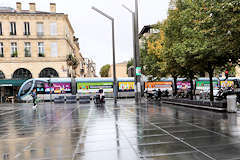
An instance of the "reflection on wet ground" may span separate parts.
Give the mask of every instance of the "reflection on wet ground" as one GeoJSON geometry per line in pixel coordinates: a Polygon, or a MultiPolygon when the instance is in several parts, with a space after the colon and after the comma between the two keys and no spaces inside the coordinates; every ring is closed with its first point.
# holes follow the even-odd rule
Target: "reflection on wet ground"
{"type": "Polygon", "coordinates": [[[240,159],[240,117],[236,114],[230,114],[201,110],[187,108],[178,106],[163,104],[146,104],[136,105],[133,100],[119,100],[118,105],[114,105],[112,101],[107,102],[104,107],[97,107],[93,104],[52,104],[48,103],[40,104],[39,108],[36,112],[31,109],[31,104],[17,104],[13,105],[5,104],[0,105],[0,159],[6,160],[10,159],[23,160],[72,160],[94,160],[98,159],[115,160],[236,160],[240,159]]]}

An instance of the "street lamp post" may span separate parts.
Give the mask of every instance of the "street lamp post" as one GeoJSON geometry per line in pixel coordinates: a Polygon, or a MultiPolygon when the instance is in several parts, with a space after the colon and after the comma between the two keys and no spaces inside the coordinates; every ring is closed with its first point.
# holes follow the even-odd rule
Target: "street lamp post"
{"type": "Polygon", "coordinates": [[[113,18],[105,13],[101,11],[95,7],[93,7],[91,8],[97,12],[110,20],[111,20],[112,24],[112,41],[113,57],[113,80],[114,78],[113,83],[114,99],[114,103],[117,103],[117,86],[116,77],[116,73],[115,58],[115,43],[114,28],[114,18],[113,18]]]}
{"type": "Polygon", "coordinates": [[[133,34],[133,49],[134,55],[133,53],[134,64],[134,68],[135,72],[134,76],[135,82],[135,91],[136,89],[135,96],[135,102],[138,102],[139,101],[138,92],[137,82],[136,67],[137,67],[136,54],[137,53],[136,50],[136,34],[135,19],[135,12],[134,12],[127,7],[128,6],[122,5],[124,8],[132,14],[132,18],[133,34]]]}
{"type": "Polygon", "coordinates": [[[138,23],[138,0],[135,0],[135,12],[131,11],[129,8],[124,5],[121,5],[126,9],[132,14],[133,28],[133,41],[134,55],[134,59],[135,77],[135,85],[136,89],[135,96],[135,100],[137,103],[141,102],[141,73],[139,73],[139,67],[141,70],[140,62],[140,58],[139,41],[139,37],[138,32],[139,34],[138,23]],[[137,72],[138,70],[138,74],[137,72]]]}
{"type": "MultiPolygon", "coordinates": [[[[140,54],[139,41],[139,37],[138,32],[139,34],[138,18],[138,0],[135,0],[135,24],[136,40],[136,45],[135,43],[136,47],[136,70],[140,68],[141,71],[140,58],[140,54]]],[[[135,87],[138,87],[138,91],[137,94],[138,98],[138,102],[141,102],[141,73],[138,75],[137,76],[137,86],[135,87]]],[[[137,72],[135,73],[137,74],[137,72]]]]}

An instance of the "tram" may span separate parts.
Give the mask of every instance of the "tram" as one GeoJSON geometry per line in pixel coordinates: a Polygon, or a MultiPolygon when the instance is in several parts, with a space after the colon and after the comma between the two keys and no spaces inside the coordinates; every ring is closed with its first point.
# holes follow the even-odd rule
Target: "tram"
{"type": "MultiPolygon", "coordinates": [[[[101,87],[106,94],[106,97],[113,97],[113,79],[111,78],[50,78],[33,78],[35,79],[30,79],[24,82],[20,88],[18,94],[18,99],[25,101],[32,100],[31,93],[36,87],[38,95],[44,99],[49,99],[49,95],[55,96],[71,94],[78,94],[76,95],[87,94],[94,95],[101,87]]],[[[141,86],[142,91],[151,92],[154,90],[161,89],[162,91],[167,90],[172,94],[174,85],[173,78],[162,78],[161,80],[155,81],[145,81],[141,86]]],[[[118,96],[119,98],[128,97],[135,97],[135,87],[134,78],[117,78],[118,96]]],[[[224,87],[235,86],[235,88],[240,88],[240,78],[230,77],[228,80],[213,78],[213,85],[214,89],[220,87],[224,87]]],[[[210,85],[209,78],[199,78],[194,81],[194,89],[197,95],[201,90],[205,90],[210,88],[209,83],[210,85]]],[[[177,90],[184,89],[189,89],[191,83],[187,81],[186,78],[177,78],[177,90]]]]}
{"type": "MultiPolygon", "coordinates": [[[[27,101],[32,99],[31,94],[34,88],[36,88],[37,92],[40,97],[44,97],[44,99],[48,99],[50,94],[54,97],[55,96],[71,94],[78,94],[76,95],[85,94],[94,94],[101,88],[103,89],[107,96],[111,97],[113,94],[113,79],[111,78],[72,78],[74,79],[68,78],[33,78],[35,79],[30,79],[24,82],[20,88],[18,93],[18,97],[20,100],[27,101]]],[[[126,94],[129,96],[134,96],[134,92],[135,88],[134,83],[134,78],[118,78],[117,81],[118,88],[118,92],[121,92],[120,96],[125,96],[126,94]]]]}

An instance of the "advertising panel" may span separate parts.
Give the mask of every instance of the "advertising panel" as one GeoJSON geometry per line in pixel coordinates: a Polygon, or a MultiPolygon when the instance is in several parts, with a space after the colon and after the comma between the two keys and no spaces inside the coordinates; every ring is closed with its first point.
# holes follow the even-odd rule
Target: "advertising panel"
{"type": "Polygon", "coordinates": [[[234,81],[221,81],[220,83],[222,88],[233,87],[234,87],[234,81]]]}
{"type": "Polygon", "coordinates": [[[78,83],[77,84],[77,89],[78,93],[82,93],[97,92],[101,87],[104,91],[105,92],[113,92],[113,82],[80,82],[78,83]]]}
{"type": "Polygon", "coordinates": [[[158,82],[146,82],[145,85],[145,90],[150,91],[158,89],[161,89],[163,91],[169,89],[167,90],[172,90],[172,82],[170,81],[160,81],[158,82]]]}
{"type": "MultiPolygon", "coordinates": [[[[203,90],[210,89],[210,81],[196,81],[196,89],[199,90],[203,90]]],[[[217,88],[218,86],[218,82],[217,81],[213,81],[213,88],[217,88]]]]}
{"type": "Polygon", "coordinates": [[[134,82],[119,82],[119,92],[132,92],[136,89],[135,88],[134,82]]]}
{"type": "MultiPolygon", "coordinates": [[[[44,83],[44,85],[45,93],[48,94],[49,94],[51,89],[53,95],[54,94],[58,94],[71,93],[71,84],[69,83],[52,83],[53,86],[51,87],[47,84],[49,83],[44,83]]],[[[44,88],[40,88],[38,89],[42,89],[44,88]]]]}
{"type": "Polygon", "coordinates": [[[177,89],[181,89],[185,90],[186,89],[191,88],[191,86],[190,82],[188,82],[178,81],[177,84],[177,89]]]}

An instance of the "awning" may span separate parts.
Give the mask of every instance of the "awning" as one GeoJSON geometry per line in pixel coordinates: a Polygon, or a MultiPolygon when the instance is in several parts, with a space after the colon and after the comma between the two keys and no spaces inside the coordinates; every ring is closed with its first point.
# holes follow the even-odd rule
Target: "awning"
{"type": "Polygon", "coordinates": [[[21,80],[7,79],[3,79],[1,80],[0,81],[0,87],[9,86],[19,86],[19,87],[27,80],[21,80]]]}

